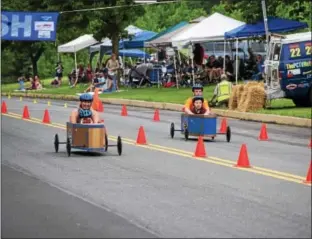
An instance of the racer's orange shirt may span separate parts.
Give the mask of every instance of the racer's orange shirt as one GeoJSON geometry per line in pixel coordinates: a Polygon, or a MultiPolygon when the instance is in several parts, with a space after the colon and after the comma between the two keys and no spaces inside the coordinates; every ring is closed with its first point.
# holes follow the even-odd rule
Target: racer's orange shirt
{"type": "MultiPolygon", "coordinates": [[[[191,109],[191,108],[193,104],[192,100],[193,98],[194,97],[190,97],[190,99],[189,97],[185,103],[185,108],[191,109]]],[[[209,110],[209,107],[208,102],[205,98],[203,105],[203,107],[207,110],[209,110]]]]}

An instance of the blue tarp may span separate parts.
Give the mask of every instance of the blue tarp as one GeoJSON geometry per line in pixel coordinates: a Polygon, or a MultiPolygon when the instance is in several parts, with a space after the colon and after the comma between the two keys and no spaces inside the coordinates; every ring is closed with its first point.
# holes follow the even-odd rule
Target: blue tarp
{"type": "Polygon", "coordinates": [[[122,42],[120,42],[119,47],[121,49],[131,49],[144,48],[144,42],[148,41],[154,37],[157,33],[150,31],[144,31],[136,34],[135,37],[130,40],[126,40],[122,42]]]}
{"type": "MultiPolygon", "coordinates": [[[[147,53],[146,53],[143,51],[136,49],[129,49],[127,50],[119,50],[119,56],[123,57],[121,56],[136,58],[150,58],[150,55],[147,53]]],[[[110,50],[111,51],[108,51],[104,54],[111,54],[112,51],[110,50]]]]}
{"type": "Polygon", "coordinates": [[[59,14],[58,12],[25,12],[5,11],[1,11],[1,22],[2,26],[1,31],[1,36],[2,40],[19,41],[55,41],[56,37],[57,25],[59,14]]]}
{"type": "MultiPolygon", "coordinates": [[[[260,36],[265,35],[265,32],[264,21],[262,20],[254,24],[246,24],[225,33],[225,38],[234,38],[249,37],[260,36]]],[[[301,29],[307,28],[309,24],[296,21],[285,19],[274,17],[268,17],[268,24],[269,32],[274,33],[278,33],[291,31],[301,29]]]]}

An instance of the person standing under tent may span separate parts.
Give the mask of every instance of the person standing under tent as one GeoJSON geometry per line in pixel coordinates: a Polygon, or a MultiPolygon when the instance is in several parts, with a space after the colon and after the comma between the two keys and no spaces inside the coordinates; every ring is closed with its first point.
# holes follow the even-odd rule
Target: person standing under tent
{"type": "Polygon", "coordinates": [[[120,67],[118,60],[116,59],[116,55],[113,53],[108,61],[106,65],[106,67],[108,70],[109,75],[112,77],[113,81],[113,88],[116,90],[118,90],[117,77],[118,71],[120,67]]]}

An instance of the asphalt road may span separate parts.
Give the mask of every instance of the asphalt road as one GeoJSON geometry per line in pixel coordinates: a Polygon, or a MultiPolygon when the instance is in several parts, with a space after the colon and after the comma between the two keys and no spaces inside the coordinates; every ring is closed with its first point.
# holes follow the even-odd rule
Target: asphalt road
{"type": "MultiPolygon", "coordinates": [[[[228,119],[233,134],[231,143],[227,143],[224,135],[219,135],[214,142],[205,142],[206,151],[209,157],[203,160],[191,158],[196,146],[196,141],[185,142],[179,133],[173,140],[169,136],[170,121],[180,125],[178,112],[160,111],[161,122],[152,122],[153,110],[127,107],[129,116],[125,117],[120,116],[121,107],[106,105],[103,115],[109,136],[109,141],[114,141],[114,136],[121,135],[123,139],[123,155],[118,157],[116,148],[109,148],[109,152],[103,156],[95,155],[75,154],[68,158],[63,144],[58,155],[54,151],[53,142],[54,134],[58,133],[62,140],[66,137],[64,127],[74,103],[69,103],[68,108],[63,108],[63,102],[52,101],[51,107],[43,99],[35,105],[31,100],[5,99],[9,112],[21,115],[24,105],[28,105],[32,117],[42,120],[44,109],[48,108],[52,122],[58,124],[53,127],[37,123],[19,120],[16,115],[2,116],[2,163],[37,177],[38,185],[46,182],[62,191],[54,192],[51,186],[45,185],[34,188],[33,183],[15,187],[29,188],[29,190],[16,190],[25,193],[34,189],[37,200],[24,201],[24,205],[31,205],[28,211],[11,203],[17,195],[8,194],[6,212],[7,217],[16,217],[22,213],[29,216],[20,217],[19,221],[9,220],[2,220],[2,231],[5,235],[14,237],[32,232],[19,225],[17,230],[15,225],[28,224],[37,225],[42,206],[53,208],[55,213],[65,207],[64,215],[72,215],[72,221],[66,220],[60,225],[58,218],[47,208],[44,215],[51,215],[52,221],[39,220],[46,229],[32,230],[34,238],[39,234],[58,230],[60,234],[51,234],[51,237],[63,235],[92,237],[101,233],[105,236],[128,237],[132,233],[140,236],[151,235],[162,237],[294,237],[307,238],[311,237],[311,187],[299,182],[305,178],[311,158],[311,150],[307,147],[311,134],[310,129],[272,125],[267,125],[270,140],[264,143],[257,140],[261,124],[228,119]],[[231,166],[236,162],[242,142],[246,143],[250,162],[254,169],[242,171],[231,166]],[[98,224],[95,213],[83,213],[98,210],[100,216],[109,221],[116,217],[115,226],[126,228],[117,232],[112,229],[109,222],[107,228],[98,224]],[[140,125],[144,126],[149,146],[142,147],[134,145],[140,125]],[[87,226],[84,233],[73,227],[73,221],[79,221],[82,214],[87,226]],[[58,198],[56,207],[54,200],[47,200],[49,196],[58,198]],[[14,233],[9,229],[15,227],[14,233]],[[258,170],[260,166],[266,170],[258,170]],[[70,197],[64,194],[75,195],[70,197]]],[[[13,177],[14,171],[6,170],[1,179],[13,177]]],[[[8,193],[3,189],[2,198],[8,193]]]]}

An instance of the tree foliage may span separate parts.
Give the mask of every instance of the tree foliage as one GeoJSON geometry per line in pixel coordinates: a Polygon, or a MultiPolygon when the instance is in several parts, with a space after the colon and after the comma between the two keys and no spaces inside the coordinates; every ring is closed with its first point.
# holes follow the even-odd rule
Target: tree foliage
{"type": "Polygon", "coordinates": [[[189,3],[185,1],[182,1],[178,3],[174,3],[145,6],[145,14],[139,17],[136,22],[135,25],[140,28],[156,32],[160,32],[182,21],[188,21],[192,20],[201,16],[207,16],[206,11],[202,8],[190,8],[189,3]]]}
{"type": "MultiPolygon", "coordinates": [[[[110,7],[126,5],[126,7],[112,9],[105,9],[97,11],[72,12],[70,13],[66,12],[61,14],[58,21],[56,43],[46,42],[32,42],[2,41],[2,64],[1,68],[2,72],[2,76],[11,75],[15,77],[22,73],[25,73],[31,65],[33,74],[37,74],[37,66],[41,77],[53,76],[54,67],[57,59],[56,49],[57,45],[63,44],[83,34],[88,34],[93,33],[95,38],[98,40],[108,37],[112,39],[113,47],[113,52],[118,53],[118,45],[119,39],[128,37],[124,29],[131,24],[146,30],[159,32],[182,21],[187,21],[216,12],[217,12],[248,23],[257,21],[263,18],[262,11],[261,0],[183,0],[177,3],[159,4],[158,5],[134,6],[133,0],[23,0],[2,0],[1,3],[2,10],[28,11],[57,11],[61,12],[79,9],[92,9],[100,7],[110,7]]],[[[276,16],[308,23],[311,30],[311,4],[310,0],[266,0],[267,16],[276,16]]],[[[65,67],[65,74],[70,71],[73,65],[73,60],[72,55],[62,54],[62,61],[65,67]]],[[[78,58],[81,62],[88,63],[88,55],[87,51],[82,51],[78,53],[78,58]]]]}

